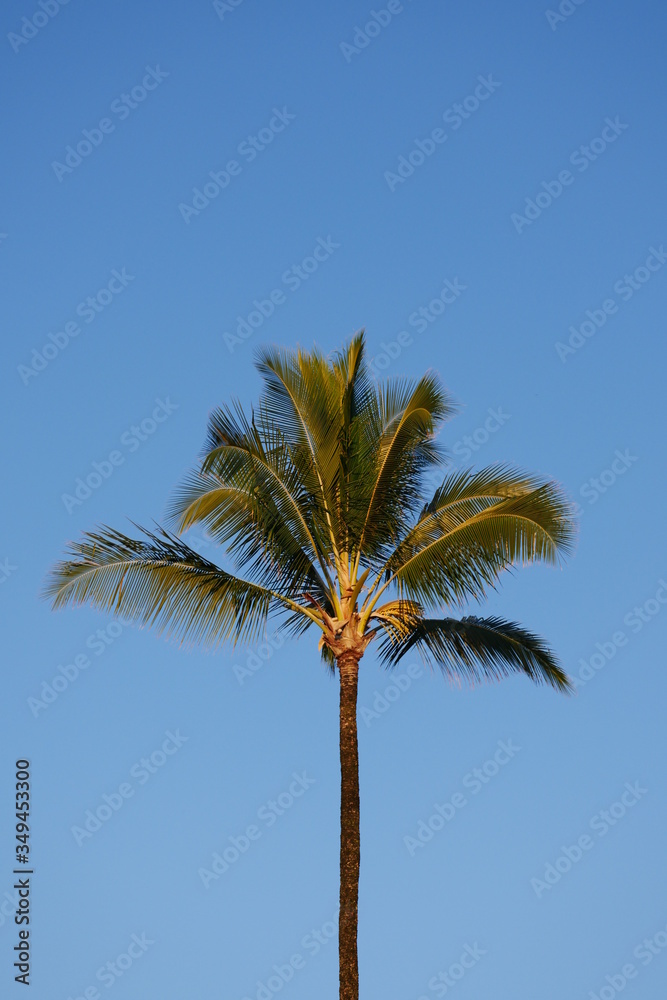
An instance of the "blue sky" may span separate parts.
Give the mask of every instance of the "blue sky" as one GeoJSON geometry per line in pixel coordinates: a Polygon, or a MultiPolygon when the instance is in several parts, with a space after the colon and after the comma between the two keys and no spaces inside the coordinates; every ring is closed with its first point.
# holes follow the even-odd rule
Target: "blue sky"
{"type": "Polygon", "coordinates": [[[413,375],[435,367],[462,407],[441,435],[457,466],[505,461],[557,479],[580,505],[580,542],[564,570],[520,569],[486,607],[547,636],[579,686],[571,700],[516,679],[474,691],[451,689],[441,677],[404,661],[394,684],[368,652],[360,680],[362,863],[359,942],[362,995],[404,1000],[450,995],[499,999],[661,997],[667,980],[665,884],[664,655],[667,592],[661,467],[667,220],[664,195],[664,8],[656,2],[464,4],[416,0],[381,5],[234,4],[22,2],[2,14],[5,158],[0,244],[4,313],[5,483],[0,600],[5,621],[1,923],[3,981],[15,995],[12,875],[14,760],[32,761],[32,996],[39,1000],[206,997],[233,1000],[337,996],[336,914],[338,829],[337,692],[310,639],[207,654],[188,652],[87,609],[54,614],[38,596],[45,574],[69,540],[100,522],[126,529],[161,517],[170,491],[196,457],[211,408],[235,396],[248,405],[260,391],[253,350],[265,342],[335,348],[364,326],[377,376],[413,375]]]}

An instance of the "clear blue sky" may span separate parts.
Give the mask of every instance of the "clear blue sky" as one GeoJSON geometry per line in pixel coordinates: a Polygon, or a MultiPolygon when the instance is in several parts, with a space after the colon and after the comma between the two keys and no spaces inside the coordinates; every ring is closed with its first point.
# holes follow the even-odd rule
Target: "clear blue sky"
{"type": "Polygon", "coordinates": [[[581,687],[570,700],[517,679],[475,691],[452,690],[439,675],[408,676],[381,701],[390,679],[368,653],[361,676],[362,873],[359,935],[362,996],[406,1000],[447,995],[517,999],[663,996],[667,975],[664,845],[667,568],[661,519],[664,507],[664,318],[667,286],[664,105],[665,11],[659,2],[556,4],[533,0],[510,3],[274,4],[98,3],[23,0],[2,13],[4,175],[0,246],[3,293],[5,438],[0,600],[5,621],[2,746],[2,995],[23,995],[12,970],[13,762],[29,757],[33,771],[32,994],[36,1000],[88,997],[239,1000],[337,997],[337,943],[328,936],[338,893],[337,689],[321,667],[313,638],[272,649],[189,653],[88,610],[53,614],[38,595],[46,572],[70,539],[96,524],[151,523],[202,444],[208,410],[235,395],[248,405],[259,393],[253,350],[263,342],[337,347],[363,325],[378,375],[416,375],[435,367],[463,408],[442,434],[456,465],[506,461],[558,479],[582,508],[578,553],[563,570],[518,570],[487,607],[548,637],[581,687]],[[76,832],[107,795],[115,812],[88,838],[76,832]],[[245,851],[205,887],[215,851],[234,859],[231,837],[245,851]]]}

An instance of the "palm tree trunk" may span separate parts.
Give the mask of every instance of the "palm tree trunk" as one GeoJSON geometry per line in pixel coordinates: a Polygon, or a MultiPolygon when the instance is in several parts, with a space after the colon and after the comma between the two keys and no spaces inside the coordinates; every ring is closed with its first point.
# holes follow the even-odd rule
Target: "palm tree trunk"
{"type": "Polygon", "coordinates": [[[340,886],[339,936],[339,962],[340,1000],[358,1000],[359,994],[357,947],[358,897],[360,862],[360,814],[357,721],[357,690],[359,659],[356,654],[345,652],[339,656],[337,661],[340,678],[340,739],[341,797],[340,886]]]}

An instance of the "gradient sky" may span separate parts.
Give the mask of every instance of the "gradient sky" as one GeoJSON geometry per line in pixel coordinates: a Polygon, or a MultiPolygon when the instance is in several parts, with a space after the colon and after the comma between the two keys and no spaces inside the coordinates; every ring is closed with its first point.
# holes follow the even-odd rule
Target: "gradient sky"
{"type": "Polygon", "coordinates": [[[253,351],[265,342],[335,349],[363,326],[378,375],[412,375],[435,367],[462,407],[441,435],[457,466],[505,461],[557,479],[581,506],[579,549],[563,569],[518,570],[486,607],[547,637],[580,687],[570,700],[518,678],[474,691],[451,689],[440,675],[399,666],[401,691],[368,651],[360,677],[362,860],[359,943],[362,997],[406,1000],[447,995],[517,1000],[663,997],[667,980],[664,724],[667,604],[663,468],[667,209],[664,196],[665,12],[662,3],[589,0],[549,7],[542,2],[328,4],[96,3],[23,0],[2,12],[5,156],[0,245],[4,322],[5,478],[0,599],[4,621],[0,924],[2,995],[23,995],[12,975],[13,761],[29,757],[33,773],[32,997],[179,1000],[301,1000],[337,996],[336,914],[339,806],[336,686],[321,667],[314,637],[273,647],[192,653],[87,609],[53,613],[38,595],[46,573],[70,539],[97,524],[151,523],[203,442],[208,411],[235,396],[248,405],[260,392],[253,351]],[[234,842],[248,848],[206,888],[200,873],[234,842]],[[119,807],[89,838],[74,831],[106,796],[119,807]],[[108,969],[135,936],[133,963],[118,976],[108,969]],[[258,839],[238,840],[251,825],[258,839]]]}

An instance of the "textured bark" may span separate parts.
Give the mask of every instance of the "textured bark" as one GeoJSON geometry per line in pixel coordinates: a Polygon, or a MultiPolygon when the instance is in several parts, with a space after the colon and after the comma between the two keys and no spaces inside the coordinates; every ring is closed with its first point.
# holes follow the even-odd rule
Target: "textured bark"
{"type": "Polygon", "coordinates": [[[350,651],[340,654],[337,661],[340,678],[340,748],[341,784],[340,896],[339,929],[339,962],[340,1000],[359,1000],[357,944],[359,873],[360,869],[360,814],[357,721],[357,690],[359,657],[350,651]]]}

